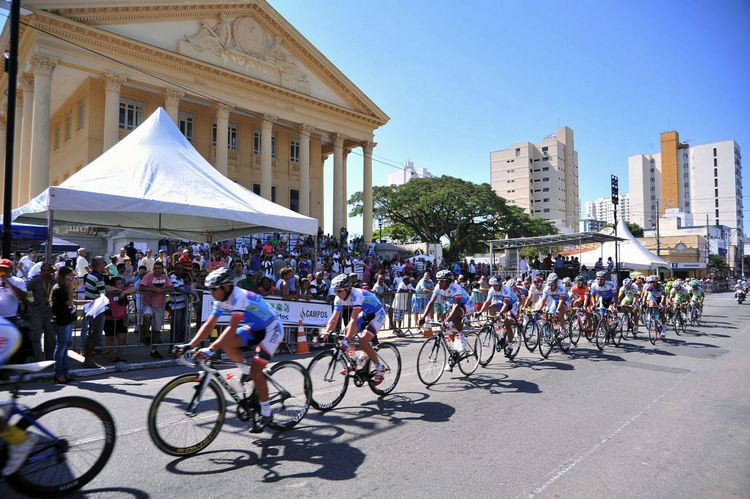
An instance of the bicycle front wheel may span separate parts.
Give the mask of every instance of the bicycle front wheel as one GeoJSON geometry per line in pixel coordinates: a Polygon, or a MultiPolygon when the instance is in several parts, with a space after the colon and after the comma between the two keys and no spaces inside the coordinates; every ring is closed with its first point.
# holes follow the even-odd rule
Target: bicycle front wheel
{"type": "MultiPolygon", "coordinates": [[[[368,381],[371,390],[379,396],[383,396],[389,394],[396,386],[400,378],[401,370],[401,359],[399,351],[394,345],[387,343],[381,343],[375,349],[380,362],[385,366],[385,371],[383,374],[383,380],[379,384],[375,384],[371,377],[368,381]]],[[[367,366],[368,372],[372,367],[369,361],[367,366]]]]}
{"type": "Polygon", "coordinates": [[[577,346],[579,340],[581,335],[581,324],[576,318],[572,318],[574,319],[568,323],[569,331],[572,345],[577,346]]]}
{"type": "Polygon", "coordinates": [[[335,408],[345,396],[349,381],[347,362],[342,358],[336,350],[329,350],[320,353],[313,358],[308,367],[308,371],[312,386],[312,398],[311,403],[314,408],[324,412],[335,408]]]}
{"type": "Polygon", "coordinates": [[[151,440],[161,450],[169,455],[180,456],[192,455],[206,448],[218,435],[225,420],[226,408],[226,401],[221,388],[214,379],[195,373],[190,373],[175,378],[159,391],[152,402],[148,412],[148,429],[151,440]]]}
{"type": "Polygon", "coordinates": [[[429,386],[437,382],[443,374],[447,361],[447,349],[438,335],[425,340],[419,352],[417,360],[417,371],[420,381],[427,386],[429,386]]]}
{"type": "Polygon", "coordinates": [[[307,370],[297,362],[291,361],[283,361],[274,365],[270,370],[269,375],[271,379],[267,381],[269,393],[269,398],[273,419],[269,426],[275,430],[280,431],[289,430],[298,424],[306,414],[311,404],[312,396],[312,385],[307,370]]]}
{"type": "Polygon", "coordinates": [[[600,352],[602,352],[606,343],[607,339],[608,331],[607,319],[603,319],[598,322],[594,332],[595,340],[596,345],[600,352]]]}
{"type": "Polygon", "coordinates": [[[464,375],[468,376],[474,373],[477,369],[479,365],[479,358],[481,357],[482,347],[478,334],[473,332],[469,333],[465,333],[466,343],[466,347],[461,354],[458,364],[459,369],[464,375]]]}
{"type": "Polygon", "coordinates": [[[112,454],[116,437],[115,425],[111,414],[99,402],[83,397],[68,396],[46,402],[27,412],[30,418],[21,419],[16,426],[38,440],[23,466],[6,480],[17,490],[31,496],[56,496],[65,495],[81,488],[93,479],[103,468],[112,454]]]}
{"type": "Polygon", "coordinates": [[[494,356],[497,342],[497,338],[492,326],[484,326],[479,333],[479,337],[482,347],[482,355],[479,362],[481,366],[486,367],[490,362],[494,356]]]}
{"type": "Polygon", "coordinates": [[[540,355],[545,359],[547,359],[551,351],[555,341],[554,336],[552,329],[552,324],[547,322],[543,324],[539,331],[538,336],[539,336],[538,345],[540,355]]]}
{"type": "Polygon", "coordinates": [[[531,321],[526,324],[523,334],[524,340],[525,345],[529,352],[533,352],[537,347],[539,340],[539,333],[540,325],[536,322],[531,321]]]}
{"type": "Polygon", "coordinates": [[[560,348],[564,353],[568,353],[570,351],[572,343],[571,334],[571,330],[572,328],[568,322],[565,322],[559,331],[556,339],[557,343],[560,348]]]}

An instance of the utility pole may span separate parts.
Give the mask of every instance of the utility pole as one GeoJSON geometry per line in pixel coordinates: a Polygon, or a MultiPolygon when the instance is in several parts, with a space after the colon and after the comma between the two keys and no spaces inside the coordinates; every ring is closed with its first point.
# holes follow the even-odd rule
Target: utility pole
{"type": "MultiPolygon", "coordinates": [[[[619,203],[619,192],[618,177],[614,175],[611,175],[611,200],[614,210],[614,235],[617,236],[617,227],[618,223],[617,216],[617,207],[619,203]]],[[[619,286],[619,271],[618,248],[618,241],[615,241],[615,284],[619,286]]]]}
{"type": "Polygon", "coordinates": [[[710,232],[709,219],[709,215],[707,212],[706,217],[706,275],[708,275],[709,264],[710,248],[710,232]]]}
{"type": "Polygon", "coordinates": [[[659,199],[656,199],[656,209],[657,207],[656,216],[656,251],[657,256],[660,256],[660,239],[659,220],[660,216],[659,199]]]}
{"type": "Polygon", "coordinates": [[[2,258],[11,258],[11,212],[12,208],[14,140],[15,130],[17,71],[18,72],[19,29],[20,19],[20,8],[21,0],[11,0],[9,16],[9,55],[5,61],[8,78],[7,101],[7,113],[5,162],[3,211],[2,230],[2,258]]]}

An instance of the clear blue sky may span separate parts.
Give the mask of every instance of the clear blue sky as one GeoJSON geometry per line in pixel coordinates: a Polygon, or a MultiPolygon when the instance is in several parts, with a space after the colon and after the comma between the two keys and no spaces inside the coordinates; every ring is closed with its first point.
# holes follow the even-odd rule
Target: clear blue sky
{"type": "MultiPolygon", "coordinates": [[[[489,182],[489,153],[523,140],[538,141],[561,125],[573,127],[579,157],[581,201],[609,194],[609,174],[619,175],[622,191],[627,191],[627,156],[638,153],[658,152],[659,132],[676,128],[692,145],[734,138],[744,151],[745,183],[749,183],[750,147],[750,4],[747,0],[699,1],[508,1],[488,0],[465,2],[435,0],[270,0],[271,4],[392,118],[390,122],[376,132],[376,154],[398,164],[409,159],[435,173],[459,176],[478,182],[489,182]]],[[[361,156],[349,158],[348,193],[361,189],[361,156]]],[[[375,162],[374,184],[383,184],[392,168],[375,162]]],[[[351,234],[361,230],[361,220],[349,220],[351,234]]]]}

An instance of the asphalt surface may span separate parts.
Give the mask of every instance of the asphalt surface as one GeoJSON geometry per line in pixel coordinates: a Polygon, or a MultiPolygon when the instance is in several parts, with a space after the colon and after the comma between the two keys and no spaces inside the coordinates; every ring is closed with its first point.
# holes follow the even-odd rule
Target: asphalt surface
{"type": "MultiPolygon", "coordinates": [[[[25,385],[23,402],[30,405],[62,395],[77,394],[92,396],[109,408],[116,420],[118,437],[114,454],[102,473],[78,495],[82,497],[461,497],[729,497],[750,495],[750,326],[750,304],[738,306],[727,293],[706,298],[705,325],[677,338],[671,330],[667,341],[653,346],[645,339],[625,341],[620,348],[609,347],[601,354],[583,338],[569,356],[555,349],[547,362],[523,349],[513,365],[498,357],[467,379],[457,371],[445,375],[434,387],[424,388],[416,374],[416,358],[421,340],[399,340],[404,372],[393,394],[380,400],[366,387],[351,386],[340,407],[324,415],[312,409],[298,427],[285,433],[250,434],[246,426],[230,414],[220,436],[202,453],[189,458],[175,458],[160,452],[151,442],[145,427],[147,409],[154,394],[172,377],[189,369],[180,367],[136,371],[81,381],[75,386],[25,385]]],[[[6,484],[0,482],[0,497],[11,497],[6,484]]]]}

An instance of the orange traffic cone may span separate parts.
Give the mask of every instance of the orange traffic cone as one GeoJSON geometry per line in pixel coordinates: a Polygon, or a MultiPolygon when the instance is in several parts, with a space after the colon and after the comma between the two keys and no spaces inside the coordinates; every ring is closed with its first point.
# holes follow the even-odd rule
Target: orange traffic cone
{"type": "Polygon", "coordinates": [[[306,354],[310,353],[302,321],[300,320],[298,323],[298,330],[296,348],[295,354],[306,354]]]}
{"type": "Polygon", "coordinates": [[[433,335],[432,327],[431,322],[428,321],[424,323],[423,330],[423,336],[427,338],[428,337],[432,337],[433,335]]]}

